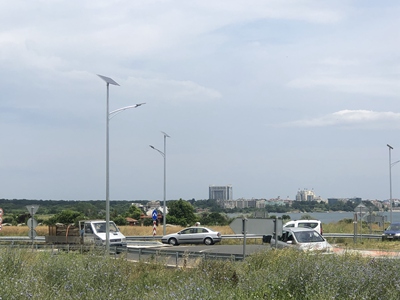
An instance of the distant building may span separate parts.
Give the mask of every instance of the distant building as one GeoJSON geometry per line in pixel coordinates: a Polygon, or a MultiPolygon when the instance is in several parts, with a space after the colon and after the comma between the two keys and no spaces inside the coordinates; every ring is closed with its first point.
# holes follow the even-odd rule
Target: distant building
{"type": "Polygon", "coordinates": [[[313,190],[309,190],[305,189],[303,190],[299,190],[297,193],[296,197],[296,201],[314,201],[316,197],[316,196],[313,190]]]}
{"type": "Polygon", "coordinates": [[[210,185],[209,188],[209,199],[220,200],[233,200],[232,187],[231,185],[224,186],[220,186],[210,185]]]}
{"type": "Polygon", "coordinates": [[[219,204],[222,208],[229,209],[238,208],[242,209],[243,208],[265,208],[266,200],[267,199],[257,199],[251,198],[253,199],[249,199],[239,198],[241,199],[233,200],[217,200],[218,206],[219,204]]]}
{"type": "Polygon", "coordinates": [[[355,198],[328,198],[328,205],[332,206],[341,202],[343,203],[347,203],[349,201],[356,204],[361,203],[362,199],[358,197],[353,197],[355,198]]]}

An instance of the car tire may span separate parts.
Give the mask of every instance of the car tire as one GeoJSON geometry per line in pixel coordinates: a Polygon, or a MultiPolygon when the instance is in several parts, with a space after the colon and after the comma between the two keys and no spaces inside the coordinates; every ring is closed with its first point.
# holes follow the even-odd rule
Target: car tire
{"type": "Polygon", "coordinates": [[[171,238],[168,240],[168,244],[175,246],[179,245],[176,239],[175,238],[171,238]]]}
{"type": "Polygon", "coordinates": [[[204,239],[204,244],[207,245],[213,245],[214,243],[212,239],[208,237],[204,239]]]}

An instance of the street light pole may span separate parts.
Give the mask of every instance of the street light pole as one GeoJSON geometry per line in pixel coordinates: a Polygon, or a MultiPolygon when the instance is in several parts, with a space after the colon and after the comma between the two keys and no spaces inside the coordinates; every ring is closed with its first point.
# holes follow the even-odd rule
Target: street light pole
{"type": "Polygon", "coordinates": [[[127,109],[131,108],[135,108],[146,103],[142,103],[130,106],[125,107],[115,110],[111,112],[109,110],[109,86],[110,84],[118,86],[120,85],[113,80],[107,76],[97,75],[106,82],[107,95],[106,98],[106,253],[109,253],[110,247],[110,238],[109,240],[110,232],[109,228],[110,218],[110,210],[109,187],[109,122],[112,115],[120,112],[127,109]]]}
{"type": "Polygon", "coordinates": [[[389,172],[390,190],[390,223],[392,223],[392,180],[391,171],[392,167],[391,156],[391,150],[393,150],[393,147],[391,145],[387,144],[387,145],[389,149],[389,172]]]}
{"type": "Polygon", "coordinates": [[[162,131],[161,132],[164,136],[164,152],[163,152],[151,145],[150,146],[150,147],[158,152],[163,156],[164,160],[164,177],[163,196],[163,234],[165,237],[166,233],[166,138],[171,136],[162,131]]]}

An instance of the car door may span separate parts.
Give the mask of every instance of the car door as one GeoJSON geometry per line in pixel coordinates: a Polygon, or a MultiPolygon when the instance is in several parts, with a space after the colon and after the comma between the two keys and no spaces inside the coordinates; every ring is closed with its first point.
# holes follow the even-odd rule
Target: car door
{"type": "Polygon", "coordinates": [[[198,244],[203,243],[204,237],[208,232],[208,231],[202,228],[192,228],[193,230],[191,231],[192,237],[192,243],[198,244]]]}
{"type": "Polygon", "coordinates": [[[181,244],[186,244],[191,243],[191,238],[192,240],[191,233],[191,228],[189,228],[182,230],[178,235],[178,243],[181,244]]]}
{"type": "Polygon", "coordinates": [[[195,244],[200,242],[201,244],[202,240],[200,238],[201,234],[198,233],[200,228],[189,228],[189,233],[187,235],[187,243],[190,243],[195,244]]]}
{"type": "Polygon", "coordinates": [[[278,238],[277,247],[277,248],[281,248],[280,249],[292,246],[292,245],[295,241],[294,240],[293,233],[290,231],[283,230],[282,235],[278,238]],[[289,243],[287,242],[290,241],[289,243]]]}

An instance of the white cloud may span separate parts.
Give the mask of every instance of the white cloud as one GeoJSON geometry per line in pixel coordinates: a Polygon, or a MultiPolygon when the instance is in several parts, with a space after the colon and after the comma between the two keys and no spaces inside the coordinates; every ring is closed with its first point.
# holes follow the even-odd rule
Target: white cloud
{"type": "Polygon", "coordinates": [[[207,101],[219,99],[223,96],[221,93],[215,89],[209,88],[188,80],[182,81],[169,79],[153,78],[134,78],[130,77],[124,85],[129,86],[129,90],[127,92],[133,91],[140,95],[145,95],[146,99],[151,98],[158,101],[167,101],[180,102],[207,101]]]}
{"type": "Polygon", "coordinates": [[[378,129],[400,127],[400,113],[388,112],[378,112],[366,110],[342,110],[331,114],[316,118],[312,119],[295,121],[284,124],[285,126],[296,127],[313,127],[336,126],[340,126],[360,128],[366,128],[370,129],[373,128],[378,129]]]}
{"type": "Polygon", "coordinates": [[[339,77],[321,76],[319,77],[312,77],[296,79],[288,83],[288,87],[313,89],[316,88],[326,88],[333,91],[378,96],[398,96],[400,93],[400,87],[398,80],[389,78],[369,77],[344,77],[346,76],[339,77]]]}

